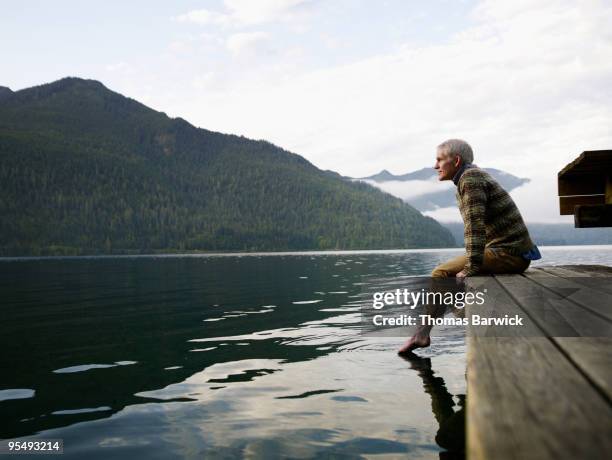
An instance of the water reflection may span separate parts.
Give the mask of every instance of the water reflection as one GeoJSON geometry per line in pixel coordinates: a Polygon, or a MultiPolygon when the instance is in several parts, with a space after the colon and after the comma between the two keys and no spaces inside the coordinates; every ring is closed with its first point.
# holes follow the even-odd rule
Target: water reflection
{"type": "Polygon", "coordinates": [[[440,459],[454,459],[465,458],[465,423],[466,417],[465,413],[466,401],[465,394],[457,395],[458,402],[456,403],[447,388],[443,378],[435,376],[430,358],[424,358],[412,353],[405,353],[400,355],[417,372],[423,383],[424,390],[431,398],[431,408],[439,427],[435,439],[438,445],[448,451],[440,453],[440,459]],[[455,407],[459,408],[455,412],[455,407]]]}

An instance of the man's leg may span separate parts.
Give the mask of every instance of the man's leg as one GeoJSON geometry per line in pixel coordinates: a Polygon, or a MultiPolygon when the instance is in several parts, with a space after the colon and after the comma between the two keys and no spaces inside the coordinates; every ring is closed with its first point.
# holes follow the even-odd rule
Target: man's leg
{"type": "Polygon", "coordinates": [[[453,277],[462,270],[467,262],[467,257],[465,254],[454,258],[439,265],[434,268],[431,273],[431,277],[453,277]]]}
{"type": "MultiPolygon", "coordinates": [[[[435,267],[431,273],[432,281],[431,291],[435,292],[441,289],[437,284],[442,284],[447,285],[447,283],[436,283],[436,279],[453,277],[464,268],[467,260],[466,255],[461,255],[439,265],[435,267]]],[[[401,354],[410,354],[414,349],[426,347],[430,345],[430,333],[433,325],[422,325],[417,328],[416,332],[397,352],[401,354]]],[[[446,305],[426,305],[425,308],[427,314],[432,317],[436,318],[444,315],[446,309],[446,305]]]]}
{"type": "Polygon", "coordinates": [[[525,259],[520,256],[515,256],[508,253],[505,250],[497,248],[491,249],[485,249],[482,271],[483,274],[502,274],[523,273],[529,266],[531,261],[525,259]]]}
{"type": "MultiPolygon", "coordinates": [[[[486,248],[484,252],[483,263],[481,270],[481,274],[508,273],[521,273],[529,267],[530,261],[518,256],[511,255],[502,249],[494,248],[495,249],[486,248]]],[[[431,277],[453,277],[464,268],[467,261],[467,255],[462,255],[436,266],[431,273],[431,277]]]]}
{"type": "MultiPolygon", "coordinates": [[[[519,256],[512,255],[501,249],[492,249],[486,248],[484,252],[483,264],[481,270],[481,274],[506,273],[521,273],[527,269],[531,262],[519,256]]],[[[436,291],[436,285],[435,278],[444,278],[453,277],[463,269],[467,261],[466,255],[461,255],[437,266],[433,270],[431,274],[432,280],[432,291],[436,291]]],[[[431,341],[430,338],[430,333],[433,327],[429,325],[423,325],[418,328],[416,333],[397,351],[401,354],[411,353],[415,349],[429,346],[431,341]]],[[[438,317],[443,316],[447,308],[442,305],[427,305],[426,309],[429,316],[438,317]]]]}

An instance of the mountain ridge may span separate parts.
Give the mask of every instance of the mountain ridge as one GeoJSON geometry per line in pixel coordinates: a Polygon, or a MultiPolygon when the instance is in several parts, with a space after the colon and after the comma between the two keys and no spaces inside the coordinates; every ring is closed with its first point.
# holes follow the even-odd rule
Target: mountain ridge
{"type": "MultiPolygon", "coordinates": [[[[395,175],[384,169],[380,172],[370,176],[359,178],[351,178],[351,180],[358,181],[372,182],[377,187],[402,199],[407,203],[413,206],[421,212],[430,211],[451,206],[456,206],[456,202],[454,191],[444,188],[419,194],[411,193],[409,197],[403,197],[399,191],[410,192],[413,190],[407,188],[411,181],[427,181],[433,183],[439,182],[437,175],[433,167],[425,167],[420,169],[399,175],[395,175]],[[398,188],[398,183],[407,183],[398,188]]],[[[502,187],[509,191],[531,181],[527,178],[521,178],[495,168],[481,168],[498,181],[502,187]]],[[[422,184],[414,184],[415,188],[423,185],[422,184]]]]}
{"type": "MultiPolygon", "coordinates": [[[[369,176],[357,178],[352,178],[359,180],[372,180],[377,182],[392,181],[427,180],[433,178],[437,179],[437,175],[433,167],[423,167],[423,168],[403,174],[397,175],[391,173],[386,169],[381,170],[380,172],[369,176]]],[[[501,170],[494,168],[486,168],[481,168],[497,178],[507,176],[518,182],[516,186],[521,185],[530,181],[530,178],[521,178],[501,170]]]]}

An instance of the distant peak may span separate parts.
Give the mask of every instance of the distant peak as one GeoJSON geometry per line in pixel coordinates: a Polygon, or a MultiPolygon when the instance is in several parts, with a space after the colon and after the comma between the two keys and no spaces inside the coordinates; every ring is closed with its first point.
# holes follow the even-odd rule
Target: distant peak
{"type": "Polygon", "coordinates": [[[100,82],[96,80],[86,79],[75,77],[67,77],[48,83],[20,90],[13,94],[31,95],[35,93],[38,97],[76,88],[84,88],[96,91],[110,91],[100,82]]]}
{"type": "Polygon", "coordinates": [[[55,81],[48,84],[50,86],[55,86],[68,87],[77,85],[80,86],[87,86],[92,88],[107,89],[101,82],[96,80],[90,79],[85,79],[77,77],[65,77],[55,81]]]}
{"type": "Polygon", "coordinates": [[[391,173],[388,170],[384,169],[378,173],[371,176],[364,177],[358,178],[360,179],[367,180],[371,180],[379,182],[386,181],[394,180],[396,176],[391,173]]]}
{"type": "Polygon", "coordinates": [[[2,86],[0,86],[0,100],[10,96],[13,94],[14,94],[12,90],[10,88],[2,86]]]}

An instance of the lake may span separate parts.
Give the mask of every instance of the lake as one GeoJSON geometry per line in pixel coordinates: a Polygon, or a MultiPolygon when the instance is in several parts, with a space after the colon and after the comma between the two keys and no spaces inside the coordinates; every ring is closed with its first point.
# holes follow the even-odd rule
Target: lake
{"type": "MultiPolygon", "coordinates": [[[[395,355],[404,338],[369,338],[360,333],[359,312],[363,293],[373,283],[397,282],[397,278],[428,274],[435,265],[462,252],[454,250],[360,251],[303,253],[0,259],[0,296],[2,304],[0,406],[1,439],[64,439],[64,456],[71,458],[279,458],[454,458],[446,447],[462,434],[462,410],[466,393],[465,336],[459,332],[437,336],[429,349],[419,351],[420,359],[407,360],[395,355]]],[[[533,265],[581,264],[612,264],[612,246],[541,247],[544,258],[533,265]]]]}

